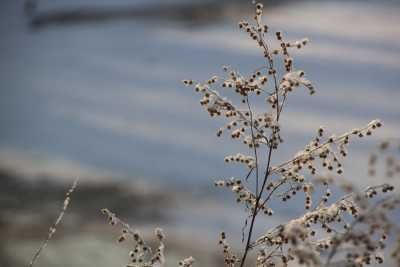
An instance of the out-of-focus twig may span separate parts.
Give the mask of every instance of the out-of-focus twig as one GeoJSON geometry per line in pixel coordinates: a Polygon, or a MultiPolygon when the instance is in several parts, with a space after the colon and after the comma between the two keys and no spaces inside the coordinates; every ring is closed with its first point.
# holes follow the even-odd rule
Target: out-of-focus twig
{"type": "Polygon", "coordinates": [[[43,250],[47,245],[56,231],[57,227],[62,220],[65,213],[69,205],[71,198],[71,194],[73,193],[77,186],[79,178],[76,178],[75,180],[69,189],[66,194],[66,197],[63,203],[63,205],[59,214],[56,220],[53,224],[49,229],[47,237],[43,242],[36,252],[33,256],[28,266],[31,267],[33,266],[43,250]]]}

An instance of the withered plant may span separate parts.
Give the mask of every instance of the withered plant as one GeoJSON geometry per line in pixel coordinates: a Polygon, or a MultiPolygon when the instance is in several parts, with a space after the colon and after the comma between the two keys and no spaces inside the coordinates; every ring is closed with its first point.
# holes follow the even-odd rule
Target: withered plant
{"type": "Polygon", "coordinates": [[[243,251],[240,255],[235,255],[228,244],[225,233],[221,234],[220,240],[223,250],[225,266],[245,266],[250,252],[257,251],[256,266],[287,266],[292,262],[309,266],[363,266],[372,262],[383,263],[383,252],[388,235],[398,230],[396,224],[391,221],[388,213],[399,204],[399,198],[395,195],[374,197],[379,193],[387,193],[395,189],[389,184],[374,185],[360,191],[348,181],[332,177],[343,175],[343,159],[348,156],[348,148],[351,141],[369,136],[383,124],[378,120],[373,120],[363,127],[353,129],[340,135],[328,135],[323,127],[318,128],[315,136],[305,148],[286,161],[273,166],[273,156],[283,142],[282,137],[280,120],[289,97],[292,92],[304,87],[312,96],[316,90],[303,71],[295,66],[291,53],[294,49],[301,49],[310,42],[307,38],[292,42],[286,40],[282,32],[269,33],[269,27],[262,21],[263,7],[262,3],[257,3],[253,22],[243,20],[239,22],[239,26],[259,47],[265,59],[265,65],[258,67],[249,75],[245,75],[233,68],[227,66],[223,67],[226,74],[223,78],[215,76],[204,82],[184,80],[184,84],[193,87],[201,96],[200,103],[211,117],[225,117],[228,122],[216,132],[219,138],[225,133],[233,139],[242,142],[248,149],[245,153],[225,156],[225,162],[243,164],[247,170],[247,175],[214,181],[216,186],[229,188],[235,195],[238,203],[242,203],[250,220],[243,251]],[[274,227],[261,236],[255,237],[254,232],[257,216],[274,216],[273,198],[287,202],[300,192],[305,194],[305,211],[303,215],[274,227]],[[217,90],[220,85],[224,89],[236,93],[241,102],[237,104],[224,97],[222,92],[217,90]],[[265,112],[256,112],[253,104],[254,98],[264,98],[265,112]],[[331,200],[332,188],[341,188],[346,194],[339,199],[331,200]],[[314,191],[322,187],[324,191],[323,197],[313,200],[314,191]],[[273,47],[272,37],[279,43],[279,47],[273,47]]]}
{"type": "MultiPolygon", "coordinates": [[[[239,21],[239,26],[255,43],[260,49],[265,61],[263,66],[256,67],[254,71],[246,76],[233,67],[224,66],[225,77],[212,76],[209,80],[202,82],[189,79],[182,82],[187,86],[191,86],[201,97],[200,103],[211,117],[226,117],[227,123],[216,131],[217,137],[227,135],[245,145],[247,151],[224,157],[225,162],[242,164],[246,170],[244,176],[216,180],[214,185],[230,189],[234,194],[238,203],[242,204],[247,215],[245,238],[243,244],[243,251],[235,253],[228,243],[226,233],[221,233],[219,243],[222,248],[225,267],[249,266],[249,255],[255,256],[253,262],[260,267],[297,266],[338,266],[359,267],[374,263],[383,263],[387,239],[399,233],[398,226],[391,219],[390,212],[399,205],[399,197],[395,194],[386,194],[394,190],[394,186],[387,184],[376,184],[360,190],[349,181],[340,177],[344,172],[344,158],[348,156],[348,148],[351,142],[371,135],[383,125],[377,118],[362,126],[338,135],[329,135],[324,127],[318,128],[310,142],[300,151],[288,160],[277,164],[273,163],[274,155],[283,141],[280,119],[283,115],[287,101],[293,91],[305,88],[311,96],[316,90],[303,71],[297,68],[291,55],[293,50],[301,49],[310,43],[307,38],[295,41],[287,41],[282,32],[270,33],[269,28],[262,20],[263,5],[258,2],[255,6],[255,16],[251,23],[245,20],[239,21]],[[274,210],[274,199],[288,203],[299,194],[304,194],[304,211],[301,216],[275,226],[260,236],[254,236],[258,216],[273,216],[280,210],[274,210]],[[238,104],[224,97],[222,90],[230,91],[237,95],[238,104]],[[253,104],[256,98],[263,98],[264,111],[256,111],[253,104]],[[333,199],[333,192],[339,189],[344,193],[341,197],[333,199]],[[279,47],[274,47],[273,43],[278,43],[279,47]]],[[[133,240],[128,267],[164,266],[164,236],[160,228],[155,231],[159,246],[154,252],[145,243],[139,232],[132,230],[129,225],[117,218],[111,211],[104,209],[103,213],[107,216],[111,224],[120,224],[122,231],[119,241],[133,240]]],[[[391,255],[400,263],[400,238],[391,255]]],[[[190,257],[179,262],[179,266],[192,266],[194,259],[190,257]]],[[[370,156],[370,173],[375,174],[373,166],[376,161],[376,156],[370,156]]],[[[388,164],[394,168],[390,173],[399,172],[399,166],[388,160],[388,164]]],[[[382,145],[382,151],[386,149],[386,145],[382,145]]]]}

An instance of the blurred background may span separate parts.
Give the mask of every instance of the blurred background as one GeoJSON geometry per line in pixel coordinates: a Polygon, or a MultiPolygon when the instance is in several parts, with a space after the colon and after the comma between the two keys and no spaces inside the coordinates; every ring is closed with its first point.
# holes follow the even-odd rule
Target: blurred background
{"type": "MultiPolygon", "coordinates": [[[[107,224],[98,210],[107,207],[151,238],[153,227],[162,226],[167,234],[167,259],[172,267],[180,257],[192,255],[197,259],[197,266],[221,266],[221,256],[217,247],[218,232],[226,231],[234,247],[241,248],[241,229],[246,218],[242,208],[236,204],[233,195],[213,188],[213,179],[245,174],[245,170],[224,165],[223,157],[228,154],[245,151],[244,147],[233,142],[229,138],[217,139],[215,133],[223,121],[210,119],[198,102],[198,95],[182,85],[181,80],[189,77],[202,82],[215,74],[222,74],[221,65],[229,65],[247,74],[263,64],[262,52],[237,26],[238,19],[251,18],[253,10],[251,0],[43,0],[34,1],[3,0],[0,4],[0,180],[0,266],[25,266],[45,236],[61,207],[65,191],[76,177],[80,177],[80,184],[74,194],[67,215],[52,240],[39,259],[38,266],[124,266],[128,261],[128,247],[115,243],[118,231],[107,224]]],[[[282,132],[285,142],[273,160],[274,165],[293,155],[311,139],[319,126],[324,125],[330,132],[339,133],[367,124],[371,119],[380,118],[386,126],[371,137],[351,146],[351,161],[345,162],[345,176],[360,187],[383,182],[367,176],[368,154],[382,138],[399,137],[400,127],[400,15],[399,1],[277,1],[264,1],[266,21],[272,31],[281,30],[289,41],[308,36],[312,43],[294,54],[296,67],[304,70],[317,89],[317,95],[310,97],[305,89],[291,94],[282,121],[282,132]]],[[[265,222],[260,220],[259,232],[302,213],[303,200],[299,197],[290,207],[276,203],[275,216],[265,222]]]]}

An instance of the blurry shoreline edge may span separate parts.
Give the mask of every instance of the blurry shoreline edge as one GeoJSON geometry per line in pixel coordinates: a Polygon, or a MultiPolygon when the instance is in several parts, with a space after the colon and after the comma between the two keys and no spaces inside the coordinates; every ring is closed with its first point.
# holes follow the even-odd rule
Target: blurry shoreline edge
{"type": "MultiPolygon", "coordinates": [[[[29,26],[35,29],[39,29],[54,25],[70,25],[84,23],[104,22],[113,20],[140,19],[165,20],[177,21],[191,25],[206,25],[215,23],[227,17],[232,17],[242,15],[244,11],[248,12],[252,9],[251,1],[237,0],[225,0],[183,1],[179,1],[152,3],[152,2],[144,4],[129,5],[117,6],[119,5],[105,7],[90,5],[81,5],[77,7],[44,9],[39,7],[41,1],[33,0],[29,0],[25,2],[25,12],[29,18],[29,26]]],[[[270,0],[265,2],[268,6],[272,8],[292,2],[291,0],[270,0]]]]}
{"type": "MultiPolygon", "coordinates": [[[[224,18],[241,15],[245,12],[247,13],[252,9],[251,0],[197,0],[187,1],[183,0],[161,1],[132,1],[132,4],[128,4],[118,5],[118,1],[114,2],[114,6],[103,7],[94,5],[85,5],[85,1],[80,1],[79,7],[44,9],[38,7],[42,4],[39,0],[26,0],[24,4],[24,9],[29,18],[29,27],[38,29],[53,25],[61,25],[85,23],[102,22],[113,20],[138,19],[174,20],[194,25],[212,24],[224,18]]],[[[271,8],[292,3],[307,2],[319,2],[316,0],[266,0],[264,1],[259,1],[271,8]]],[[[399,2],[391,0],[386,0],[381,3],[386,4],[394,5],[399,2]]],[[[342,1],[345,2],[355,2],[360,0],[342,1]]],[[[372,1],[362,1],[367,4],[372,1]]]]}

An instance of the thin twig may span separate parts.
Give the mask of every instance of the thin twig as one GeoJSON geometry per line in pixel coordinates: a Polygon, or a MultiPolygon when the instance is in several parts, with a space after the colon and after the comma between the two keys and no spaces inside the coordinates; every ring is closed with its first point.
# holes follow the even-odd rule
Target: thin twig
{"type": "MultiPolygon", "coordinates": [[[[311,155],[314,152],[330,144],[339,142],[340,141],[352,135],[353,134],[352,132],[348,132],[330,141],[329,140],[303,153],[291,159],[276,166],[272,168],[271,173],[275,173],[283,168],[288,165],[299,160],[305,156],[311,155]]],[[[368,126],[362,128],[357,130],[360,132],[364,131],[370,128],[369,124],[368,126]]]]}
{"type": "Polygon", "coordinates": [[[271,161],[273,147],[271,145],[269,148],[267,163],[267,170],[258,196],[257,196],[253,214],[252,217],[248,234],[248,236],[244,253],[241,262],[240,267],[243,267],[249,250],[250,248],[251,239],[253,231],[256,215],[257,217],[259,203],[263,192],[270,172],[269,170],[269,166],[271,161]]]}
{"type": "Polygon", "coordinates": [[[253,115],[250,104],[248,95],[247,97],[246,95],[246,102],[248,107],[250,118],[250,126],[252,139],[252,143],[254,154],[255,160],[255,164],[256,174],[255,172],[256,178],[256,195],[258,195],[259,185],[259,174],[258,157],[257,148],[256,146],[254,133],[253,128],[253,115]]]}
{"type": "Polygon", "coordinates": [[[69,189],[66,194],[66,197],[63,203],[63,205],[61,211],[58,216],[56,220],[53,224],[49,229],[47,237],[43,242],[41,246],[38,249],[32,258],[28,266],[32,267],[36,261],[39,257],[42,251],[47,245],[56,231],[57,227],[62,220],[65,213],[69,205],[71,198],[71,194],[73,193],[77,186],[79,178],[76,178],[72,185],[69,189]]]}
{"type": "Polygon", "coordinates": [[[252,167],[248,173],[245,178],[245,181],[247,181],[254,169],[254,167],[252,167]]]}
{"type": "MultiPolygon", "coordinates": [[[[243,112],[235,107],[235,106],[225,100],[215,91],[210,88],[206,88],[205,86],[205,90],[216,97],[218,100],[224,102],[228,107],[229,105],[230,110],[235,111],[239,116],[242,120],[250,124],[251,123],[244,113],[243,112]]],[[[263,137],[266,143],[267,145],[268,143],[268,138],[262,133],[264,132],[254,125],[253,124],[253,129],[255,129],[259,135],[263,137]]]]}
{"type": "Polygon", "coordinates": [[[264,206],[270,199],[275,191],[282,185],[287,181],[285,180],[281,180],[281,182],[279,183],[273,188],[264,201],[261,205],[262,206],[264,206]]]}
{"type": "Polygon", "coordinates": [[[358,224],[361,223],[363,218],[370,213],[376,210],[379,206],[383,204],[387,201],[393,199],[393,196],[389,196],[377,202],[371,207],[370,207],[368,211],[358,217],[357,218],[357,219],[352,222],[346,232],[342,234],[341,235],[334,243],[333,247],[329,254],[325,264],[324,267],[328,267],[330,264],[332,259],[336,254],[338,249],[342,243],[342,241],[346,236],[346,234],[350,233],[353,228],[358,224]]]}

